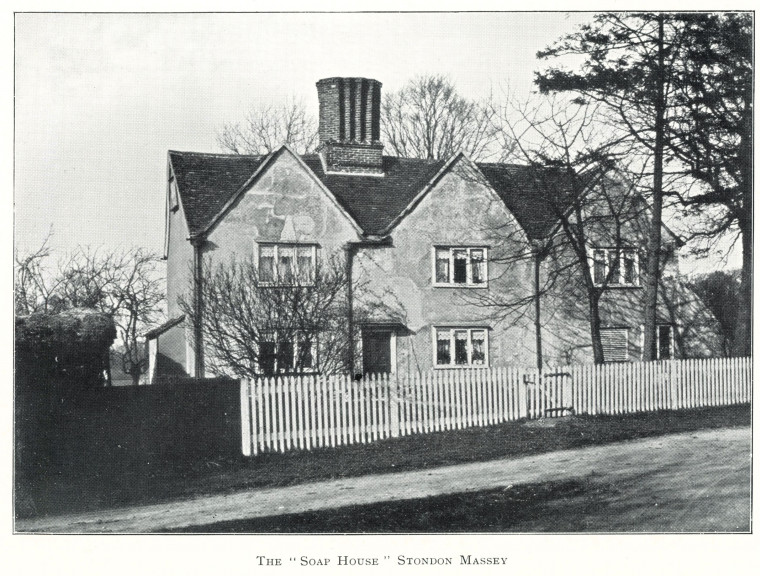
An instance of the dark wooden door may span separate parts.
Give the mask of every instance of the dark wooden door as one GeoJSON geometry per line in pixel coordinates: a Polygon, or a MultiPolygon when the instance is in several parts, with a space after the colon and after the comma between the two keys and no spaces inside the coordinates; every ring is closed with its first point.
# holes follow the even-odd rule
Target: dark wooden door
{"type": "Polygon", "coordinates": [[[389,331],[377,331],[365,330],[363,334],[362,344],[363,348],[363,366],[365,374],[391,373],[391,335],[389,331]]]}

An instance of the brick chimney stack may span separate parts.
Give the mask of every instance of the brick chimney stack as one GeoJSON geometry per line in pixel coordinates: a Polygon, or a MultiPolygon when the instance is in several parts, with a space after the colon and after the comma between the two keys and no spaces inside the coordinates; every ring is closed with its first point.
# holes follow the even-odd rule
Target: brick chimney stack
{"type": "Polygon", "coordinates": [[[340,172],[352,174],[383,174],[382,163],[382,144],[379,140],[380,136],[380,97],[382,84],[375,80],[363,78],[347,78],[336,77],[319,80],[316,85],[319,99],[319,152],[322,156],[328,172],[340,172]]]}

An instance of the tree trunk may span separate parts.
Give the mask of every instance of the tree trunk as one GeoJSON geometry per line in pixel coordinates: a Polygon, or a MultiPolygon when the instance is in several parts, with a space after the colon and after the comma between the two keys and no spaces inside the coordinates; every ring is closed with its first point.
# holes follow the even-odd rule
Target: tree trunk
{"type": "MultiPolygon", "coordinates": [[[[751,220],[741,219],[740,226],[742,237],[742,258],[741,281],[739,295],[739,304],[737,312],[737,326],[734,340],[733,355],[738,356],[752,356],[752,272],[753,256],[752,247],[753,237],[751,220]]],[[[751,205],[748,213],[751,214],[751,205]]]]}
{"type": "MultiPolygon", "coordinates": [[[[737,311],[737,325],[734,337],[733,355],[744,356],[752,356],[752,282],[753,260],[753,224],[752,220],[753,208],[753,143],[752,108],[750,104],[745,108],[742,128],[742,137],[740,145],[741,209],[737,218],[742,238],[742,263],[739,307],[737,311]]],[[[749,104],[752,100],[752,95],[751,90],[745,99],[749,104]]]]}
{"type": "Polygon", "coordinates": [[[592,348],[595,364],[602,364],[605,362],[601,336],[601,323],[599,313],[599,298],[596,289],[592,284],[587,287],[588,294],[590,329],[592,344],[592,348]]]}
{"type": "Polygon", "coordinates": [[[540,300],[541,289],[540,288],[540,273],[541,255],[539,251],[536,251],[534,258],[534,292],[535,306],[535,327],[536,349],[536,359],[537,367],[540,372],[542,368],[543,363],[542,354],[541,313],[540,300]]]}
{"type": "Polygon", "coordinates": [[[658,17],[658,32],[657,47],[658,51],[657,76],[657,95],[655,103],[655,134],[651,224],[649,233],[647,266],[644,291],[644,341],[642,354],[645,361],[657,359],[656,340],[657,296],[660,272],[659,267],[660,261],[663,194],[663,165],[664,147],[665,105],[664,90],[665,86],[664,67],[664,18],[661,13],[658,17]]]}

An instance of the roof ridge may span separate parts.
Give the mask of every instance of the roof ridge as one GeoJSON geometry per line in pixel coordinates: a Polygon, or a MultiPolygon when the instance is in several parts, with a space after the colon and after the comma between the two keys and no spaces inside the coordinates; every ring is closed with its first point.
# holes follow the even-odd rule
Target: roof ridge
{"type": "Polygon", "coordinates": [[[258,155],[246,154],[224,153],[204,152],[184,151],[168,149],[168,153],[172,154],[187,155],[192,155],[208,157],[238,158],[255,159],[259,159],[268,156],[268,154],[262,154],[258,155]]]}
{"type": "Polygon", "coordinates": [[[530,167],[530,164],[524,164],[509,162],[475,162],[476,165],[480,166],[509,167],[530,167]]]}

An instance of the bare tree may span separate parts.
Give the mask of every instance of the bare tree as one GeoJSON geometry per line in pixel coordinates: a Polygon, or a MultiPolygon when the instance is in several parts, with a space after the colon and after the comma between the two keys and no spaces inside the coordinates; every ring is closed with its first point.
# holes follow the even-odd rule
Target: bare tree
{"type": "Polygon", "coordinates": [[[302,154],[310,152],[316,147],[318,140],[317,122],[306,110],[300,101],[293,99],[281,105],[264,105],[254,106],[242,122],[225,124],[217,136],[217,143],[222,149],[235,154],[261,155],[270,153],[284,144],[289,144],[297,153],[302,154]]]}
{"type": "Polygon", "coordinates": [[[56,296],[62,278],[53,276],[48,268],[48,259],[51,254],[49,244],[52,233],[52,229],[43,241],[40,247],[30,253],[20,253],[17,248],[14,254],[14,307],[16,316],[28,315],[36,312],[53,313],[60,311],[63,302],[56,296]]]}
{"type": "MultiPolygon", "coordinates": [[[[310,268],[307,272],[289,273],[284,277],[262,279],[253,259],[218,263],[210,262],[205,266],[201,284],[202,311],[200,320],[206,354],[207,367],[215,374],[254,377],[264,375],[303,373],[333,373],[346,371],[349,358],[349,339],[346,327],[348,315],[348,280],[343,262],[336,258],[310,268]]],[[[197,308],[191,299],[180,299],[180,306],[193,325],[199,321],[197,308]]]]}
{"type": "Polygon", "coordinates": [[[487,160],[497,152],[499,132],[492,122],[494,115],[493,108],[488,101],[469,100],[460,95],[449,78],[437,75],[418,76],[397,92],[383,96],[381,132],[384,144],[393,154],[404,157],[431,159],[440,159],[449,157],[459,150],[464,150],[473,160],[487,160]]]}
{"type": "Polygon", "coordinates": [[[158,256],[142,248],[136,248],[120,251],[95,250],[81,247],[59,260],[53,268],[46,265],[51,254],[48,235],[40,248],[27,255],[16,255],[16,276],[14,285],[16,314],[53,313],[74,308],[92,308],[113,316],[120,342],[119,355],[123,371],[132,377],[133,384],[137,385],[141,376],[147,370],[147,360],[141,335],[148,327],[160,321],[164,296],[162,284],[157,274],[158,256]]]}
{"type": "Polygon", "coordinates": [[[578,100],[601,103],[615,117],[617,129],[624,133],[645,153],[650,154],[652,159],[651,186],[648,194],[652,211],[645,284],[644,359],[656,358],[656,323],[658,280],[661,270],[660,259],[666,154],[666,136],[677,103],[674,98],[676,80],[683,57],[683,27],[678,15],[659,13],[603,13],[595,16],[593,24],[587,24],[538,54],[539,58],[580,57],[586,59],[574,70],[556,67],[537,73],[536,82],[543,93],[572,91],[580,95],[578,100]]]}
{"type": "MultiPolygon", "coordinates": [[[[500,122],[516,146],[513,155],[525,164],[538,198],[533,199],[536,209],[557,221],[556,231],[541,242],[534,242],[533,257],[544,262],[545,277],[540,282],[536,271],[536,297],[556,298],[557,302],[551,307],[571,317],[576,315],[588,322],[594,359],[597,364],[605,361],[601,335],[601,310],[604,296],[610,286],[624,284],[637,284],[642,276],[639,270],[640,248],[631,242],[634,234],[637,240],[644,232],[639,228],[648,206],[641,200],[639,188],[641,174],[633,172],[620,156],[620,141],[610,139],[608,130],[595,114],[599,107],[579,106],[569,101],[552,98],[539,105],[518,104],[513,100],[499,112],[500,122]],[[585,309],[578,309],[578,302],[583,302],[585,309]]],[[[541,329],[541,322],[537,318],[537,330],[541,329]]]]}

